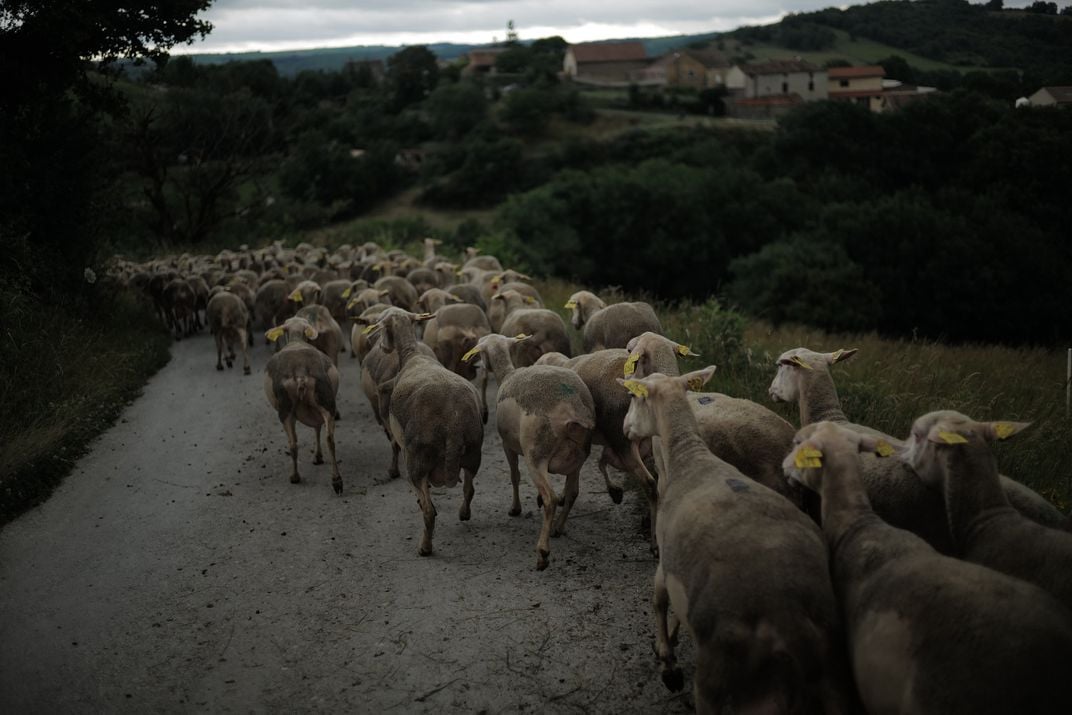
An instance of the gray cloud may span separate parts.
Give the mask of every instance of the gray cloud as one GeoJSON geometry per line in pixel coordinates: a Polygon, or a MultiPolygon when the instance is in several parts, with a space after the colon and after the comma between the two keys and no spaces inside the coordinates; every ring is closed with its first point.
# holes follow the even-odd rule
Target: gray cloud
{"type": "Polygon", "coordinates": [[[574,0],[323,0],[216,0],[204,17],[216,27],[206,40],[189,47],[186,51],[205,52],[251,49],[264,50],[351,44],[407,44],[442,41],[469,42],[489,42],[494,38],[503,38],[507,21],[512,19],[523,40],[558,34],[573,42],[613,37],[661,34],[688,34],[731,29],[742,24],[770,22],[789,12],[803,12],[830,6],[829,0],[735,0],[679,1],[623,0],[581,3],[574,0]]]}

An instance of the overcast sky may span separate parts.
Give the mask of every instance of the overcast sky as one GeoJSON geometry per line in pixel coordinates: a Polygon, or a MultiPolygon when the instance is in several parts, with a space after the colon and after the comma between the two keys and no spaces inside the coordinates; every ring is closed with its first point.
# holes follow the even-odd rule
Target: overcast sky
{"type": "MultiPolygon", "coordinates": [[[[505,38],[507,20],[513,20],[521,40],[560,35],[570,42],[626,37],[647,37],[729,30],[745,24],[762,24],[776,21],[789,12],[809,11],[836,4],[819,0],[606,0],[598,2],[571,0],[216,0],[203,17],[215,26],[206,41],[175,49],[179,52],[263,51],[351,45],[400,45],[439,42],[484,43],[505,38]]],[[[1026,3],[1006,1],[1008,7],[1026,3]]]]}

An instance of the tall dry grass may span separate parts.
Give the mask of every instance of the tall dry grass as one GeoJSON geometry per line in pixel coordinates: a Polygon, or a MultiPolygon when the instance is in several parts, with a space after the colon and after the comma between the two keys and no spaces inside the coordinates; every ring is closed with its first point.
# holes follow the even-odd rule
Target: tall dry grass
{"type": "MultiPolygon", "coordinates": [[[[859,353],[831,370],[848,419],[903,437],[918,416],[937,409],[953,409],[980,420],[1030,420],[1034,426],[1011,441],[994,446],[1001,471],[1033,487],[1067,513],[1072,505],[1072,421],[1065,413],[1065,352],[1055,350],[978,345],[952,346],[933,341],[883,338],[875,334],[833,334],[802,326],[774,327],[745,319],[712,301],[704,304],[655,305],[666,335],[691,347],[702,356],[682,361],[683,369],[696,369],[713,363],[720,367],[709,389],[760,402],[799,425],[796,410],[770,402],[767,390],[774,376],[777,357],[786,350],[799,346],[826,353],[840,348],[857,348],[859,353]]],[[[538,285],[549,307],[567,316],[563,305],[577,286],[553,279],[538,285]]],[[[599,292],[608,303],[624,299],[618,291],[599,292]]]]}

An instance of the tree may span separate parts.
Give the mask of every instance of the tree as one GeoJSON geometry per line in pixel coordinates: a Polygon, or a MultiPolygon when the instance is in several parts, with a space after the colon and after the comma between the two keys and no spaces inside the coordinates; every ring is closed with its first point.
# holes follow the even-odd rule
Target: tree
{"type": "Polygon", "coordinates": [[[96,247],[111,204],[111,186],[118,173],[111,152],[107,151],[101,123],[110,115],[121,115],[125,106],[109,81],[118,59],[161,60],[172,46],[206,35],[212,26],[195,16],[210,5],[211,0],[134,0],[122,3],[88,3],[83,0],[5,0],[0,7],[0,73],[5,79],[0,97],[0,203],[0,241],[5,245],[0,280],[12,275],[39,297],[62,300],[80,285],[83,269],[96,261],[96,247]]]}
{"type": "Polygon", "coordinates": [[[388,58],[387,75],[391,90],[393,110],[397,112],[426,98],[437,85],[438,77],[438,67],[436,57],[425,45],[409,46],[388,58]]]}
{"type": "Polygon", "coordinates": [[[458,139],[466,134],[487,117],[487,100],[481,87],[471,82],[460,82],[455,84],[445,84],[438,86],[427,101],[432,124],[438,136],[448,139],[458,139]]]}
{"type": "Polygon", "coordinates": [[[505,45],[510,46],[515,45],[519,43],[518,34],[515,29],[514,21],[512,19],[507,21],[507,31],[505,45]]]}
{"type": "Polygon", "coordinates": [[[992,11],[999,11],[1003,10],[1003,0],[989,0],[985,5],[985,9],[992,11]]]}

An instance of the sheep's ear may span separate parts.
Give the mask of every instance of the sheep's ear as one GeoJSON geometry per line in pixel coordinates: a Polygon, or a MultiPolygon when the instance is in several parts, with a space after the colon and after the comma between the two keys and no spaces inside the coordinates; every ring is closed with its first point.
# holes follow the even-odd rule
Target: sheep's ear
{"type": "Polygon", "coordinates": [[[277,326],[270,329],[264,334],[269,341],[273,342],[277,341],[284,333],[285,329],[281,326],[277,326]]]}
{"type": "Polygon", "coordinates": [[[294,302],[302,302],[303,298],[301,293],[298,289],[294,289],[288,297],[288,299],[294,302]]]}
{"type": "Polygon", "coordinates": [[[624,377],[628,378],[633,376],[636,371],[636,367],[640,357],[640,353],[636,353],[634,352],[629,355],[624,363],[623,370],[624,377]]]}
{"type": "Polygon", "coordinates": [[[813,370],[812,366],[798,356],[795,355],[791,357],[778,360],[778,365],[789,365],[809,370],[813,370]]]}
{"type": "Polygon", "coordinates": [[[577,301],[571,298],[564,304],[564,308],[572,310],[577,308],[577,301]]]}
{"type": "Polygon", "coordinates": [[[937,424],[932,427],[927,436],[928,441],[936,444],[945,445],[951,445],[964,444],[968,443],[968,439],[947,425],[937,424]]]}
{"type": "Polygon", "coordinates": [[[798,446],[794,452],[794,465],[797,469],[822,468],[822,451],[807,441],[798,446]]]}
{"type": "Polygon", "coordinates": [[[642,398],[647,398],[649,394],[648,387],[639,381],[631,379],[625,380],[618,378],[616,378],[618,382],[634,396],[642,398]]]}
{"type": "Polygon", "coordinates": [[[345,289],[341,295],[341,297],[345,299],[349,298],[352,293],[352,287],[349,287],[345,289]]]}
{"type": "Polygon", "coordinates": [[[830,364],[835,364],[847,360],[853,356],[858,352],[858,349],[840,349],[832,353],[827,354],[827,358],[830,364]]]}
{"type": "Polygon", "coordinates": [[[462,356],[461,360],[466,363],[470,362],[473,358],[481,352],[480,346],[476,346],[470,350],[462,356]]]}
{"type": "Polygon", "coordinates": [[[528,295],[524,296],[524,302],[528,304],[536,304],[536,299],[531,296],[526,296],[528,295]]]}
{"type": "Polygon", "coordinates": [[[683,357],[699,357],[700,355],[692,351],[688,346],[681,344],[677,344],[675,349],[677,353],[683,357]]]}
{"type": "Polygon", "coordinates": [[[304,333],[307,339],[311,340],[315,340],[319,334],[317,330],[313,326],[309,326],[304,329],[304,333]]]}
{"type": "Polygon", "coordinates": [[[1026,422],[1016,422],[1000,421],[984,423],[984,435],[988,441],[1001,440],[1007,439],[1030,427],[1032,423],[1026,422]]]}
{"type": "Polygon", "coordinates": [[[522,332],[514,337],[514,342],[520,342],[528,339],[532,337],[531,335],[527,335],[522,332]]]}
{"type": "Polygon", "coordinates": [[[641,337],[637,336],[630,339],[627,344],[626,348],[630,353],[634,351],[641,337]]]}
{"type": "Polygon", "coordinates": [[[464,302],[461,298],[455,295],[451,294],[450,293],[449,299],[448,297],[449,302],[457,303],[461,303],[464,302]]]}
{"type": "Polygon", "coordinates": [[[432,313],[424,312],[426,313],[417,314],[413,316],[413,320],[418,322],[430,320],[436,316],[432,313]]]}
{"type": "Polygon", "coordinates": [[[678,380],[683,381],[688,390],[696,392],[701,390],[714,374],[717,368],[713,364],[708,367],[682,375],[678,380]]]}
{"type": "Polygon", "coordinates": [[[495,294],[497,295],[493,295],[491,299],[494,300],[504,300],[503,295],[501,294],[495,294]]]}
{"type": "Polygon", "coordinates": [[[881,458],[888,458],[903,451],[905,446],[902,442],[893,441],[871,435],[861,435],[858,444],[858,451],[862,453],[872,453],[881,458]]]}
{"type": "Polygon", "coordinates": [[[354,308],[359,302],[359,300],[355,297],[347,303],[346,308],[348,310],[350,310],[354,308]]]}

